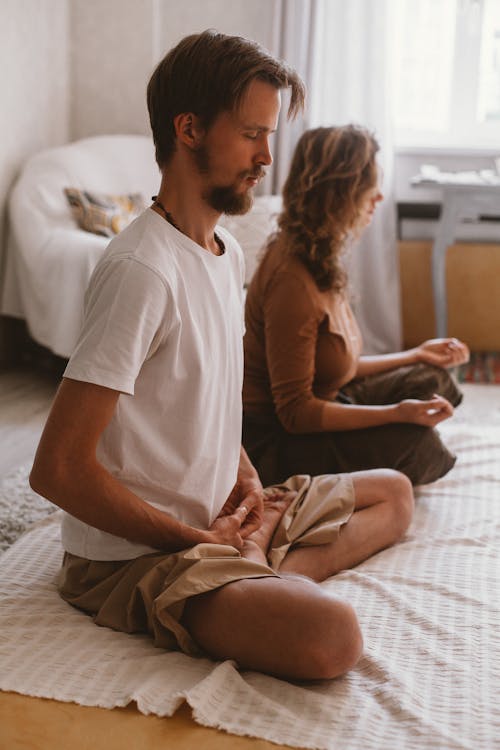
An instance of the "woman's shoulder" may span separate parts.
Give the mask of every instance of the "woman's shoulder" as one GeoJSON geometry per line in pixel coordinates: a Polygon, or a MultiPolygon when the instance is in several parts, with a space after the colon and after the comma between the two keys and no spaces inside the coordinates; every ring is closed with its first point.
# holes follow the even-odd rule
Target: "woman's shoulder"
{"type": "Polygon", "coordinates": [[[281,316],[286,309],[288,317],[292,309],[294,319],[300,318],[313,320],[318,322],[323,319],[326,311],[322,296],[309,272],[299,259],[291,256],[276,244],[270,243],[258,269],[251,282],[248,290],[246,305],[248,315],[252,314],[256,316],[269,315],[281,316]]]}
{"type": "Polygon", "coordinates": [[[308,293],[315,295],[319,292],[312,276],[306,267],[300,259],[288,252],[282,242],[279,238],[271,241],[266,250],[259,268],[263,279],[272,282],[272,287],[279,283],[302,288],[307,289],[308,293]]]}

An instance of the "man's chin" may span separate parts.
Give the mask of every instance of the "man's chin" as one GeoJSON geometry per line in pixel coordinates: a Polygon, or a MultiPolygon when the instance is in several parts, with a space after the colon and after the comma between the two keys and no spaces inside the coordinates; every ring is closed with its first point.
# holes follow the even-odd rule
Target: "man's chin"
{"type": "Polygon", "coordinates": [[[252,190],[248,190],[243,193],[236,193],[234,188],[213,188],[205,197],[209,205],[221,214],[232,215],[241,215],[247,213],[251,208],[253,204],[253,194],[252,190]]]}
{"type": "Polygon", "coordinates": [[[250,191],[240,197],[240,201],[236,204],[232,206],[228,206],[223,212],[227,215],[241,215],[245,214],[249,212],[253,205],[254,198],[253,193],[250,191]]]}

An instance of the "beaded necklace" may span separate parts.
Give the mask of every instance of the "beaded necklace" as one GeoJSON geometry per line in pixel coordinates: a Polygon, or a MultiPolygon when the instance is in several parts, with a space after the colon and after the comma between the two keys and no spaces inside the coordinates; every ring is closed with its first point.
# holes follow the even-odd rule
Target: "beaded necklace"
{"type": "MultiPolygon", "coordinates": [[[[182,231],[176,223],[171,214],[163,205],[158,198],[158,196],[152,196],[153,205],[157,206],[164,214],[166,220],[175,228],[182,233],[182,231]]],[[[221,255],[225,253],[225,246],[223,241],[214,231],[214,238],[219,248],[221,255]]]]}

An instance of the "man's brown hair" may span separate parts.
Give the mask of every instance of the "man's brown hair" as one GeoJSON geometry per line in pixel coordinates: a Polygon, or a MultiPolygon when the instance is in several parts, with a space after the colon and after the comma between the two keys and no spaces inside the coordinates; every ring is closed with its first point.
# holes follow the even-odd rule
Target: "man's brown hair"
{"type": "Polygon", "coordinates": [[[200,118],[202,126],[207,130],[221,111],[231,111],[238,107],[251,81],[257,79],[266,82],[279,89],[291,88],[288,116],[294,116],[304,106],[305,88],[298,74],[289,66],[271,55],[257,43],[237,36],[228,36],[212,30],[207,30],[201,33],[187,36],[162,59],[151,76],[147,90],[147,104],[156,152],[156,160],[161,170],[167,164],[175,150],[176,139],[173,121],[176,116],[182,113],[191,112],[200,118]]]}

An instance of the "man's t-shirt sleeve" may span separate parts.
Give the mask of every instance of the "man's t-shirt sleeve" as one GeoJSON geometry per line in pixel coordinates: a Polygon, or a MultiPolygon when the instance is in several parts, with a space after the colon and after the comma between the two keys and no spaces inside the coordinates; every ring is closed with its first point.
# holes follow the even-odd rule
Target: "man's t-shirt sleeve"
{"type": "Polygon", "coordinates": [[[165,280],[143,262],[127,257],[113,259],[97,267],[86,294],[83,326],[77,345],[64,373],[65,377],[101,385],[133,395],[135,381],[143,364],[154,352],[167,335],[173,319],[172,311],[168,309],[171,300],[165,280]]]}

